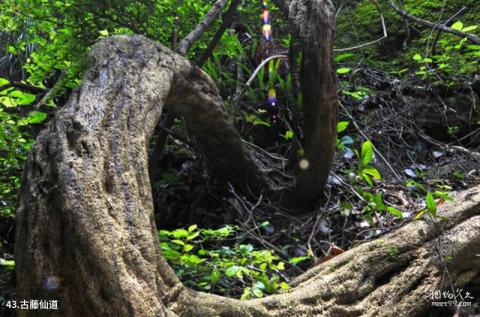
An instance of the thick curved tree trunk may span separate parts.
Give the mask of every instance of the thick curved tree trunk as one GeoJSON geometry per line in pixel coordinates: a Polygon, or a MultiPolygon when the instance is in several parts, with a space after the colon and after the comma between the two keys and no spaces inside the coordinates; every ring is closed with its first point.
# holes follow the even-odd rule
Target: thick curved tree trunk
{"type": "Polygon", "coordinates": [[[21,310],[19,316],[201,316],[270,317],[297,316],[419,316],[429,309],[428,293],[433,290],[446,288],[441,277],[446,268],[455,285],[462,286],[480,273],[480,257],[474,255],[480,251],[480,188],[473,189],[458,198],[462,204],[445,208],[448,219],[440,228],[428,221],[416,221],[378,240],[366,243],[312,269],[294,281],[291,292],[257,300],[242,301],[191,291],[182,285],[162,256],[153,217],[151,190],[148,176],[147,145],[165,103],[175,105],[175,110],[186,117],[189,125],[207,152],[219,146],[230,159],[210,157],[222,174],[240,184],[254,179],[259,185],[263,181],[250,163],[238,135],[221,110],[221,101],[211,80],[182,57],[140,36],[116,36],[97,43],[90,55],[91,61],[82,85],[39,136],[26,165],[18,212],[15,253],[19,299],[58,299],[60,310],[21,310]],[[235,173],[240,168],[253,171],[242,178],[235,173]]]}

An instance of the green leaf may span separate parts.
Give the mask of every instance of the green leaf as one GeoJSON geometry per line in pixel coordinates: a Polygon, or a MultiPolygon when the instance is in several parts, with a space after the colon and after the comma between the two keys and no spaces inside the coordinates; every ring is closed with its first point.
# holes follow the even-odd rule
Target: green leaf
{"type": "Polygon", "coordinates": [[[216,283],[219,279],[220,281],[220,279],[222,275],[217,269],[214,269],[210,275],[210,282],[212,283],[216,283]]]}
{"type": "Polygon", "coordinates": [[[240,299],[241,300],[246,300],[250,299],[251,295],[251,289],[250,287],[246,287],[245,289],[244,287],[244,291],[240,299]]]}
{"type": "Polygon", "coordinates": [[[277,269],[279,270],[283,270],[281,271],[285,270],[285,263],[283,262],[279,262],[277,265],[277,269]]]}
{"type": "Polygon", "coordinates": [[[259,298],[263,297],[263,293],[262,290],[258,289],[259,288],[254,288],[253,291],[253,295],[254,293],[255,297],[259,298]]]}
{"type": "Polygon", "coordinates": [[[337,74],[346,74],[348,73],[353,69],[345,67],[340,67],[342,68],[338,68],[336,71],[337,74]]]}
{"type": "Polygon", "coordinates": [[[451,27],[453,29],[460,31],[462,31],[463,27],[463,23],[460,21],[458,21],[454,23],[451,27]]]}
{"type": "Polygon", "coordinates": [[[192,250],[194,247],[194,246],[190,244],[186,244],[183,249],[184,252],[188,252],[192,250]]]}
{"type": "Polygon", "coordinates": [[[105,37],[109,35],[109,34],[108,30],[100,30],[99,33],[101,36],[105,37]]]}
{"type": "Polygon", "coordinates": [[[426,204],[428,212],[433,216],[436,216],[437,212],[437,208],[436,203],[433,196],[430,192],[428,192],[426,198],[426,204]]]}
{"type": "Polygon", "coordinates": [[[270,222],[269,221],[265,221],[263,222],[258,226],[261,227],[265,227],[270,226],[270,222]]]}
{"type": "Polygon", "coordinates": [[[9,82],[7,79],[3,78],[0,77],[0,86],[2,86],[8,84],[9,82]]]}
{"type": "Polygon", "coordinates": [[[306,260],[310,258],[307,256],[303,256],[301,257],[296,257],[289,259],[289,263],[292,264],[296,264],[298,263],[306,260]]]}
{"type": "Polygon", "coordinates": [[[15,261],[13,260],[8,260],[1,258],[0,259],[0,266],[5,266],[9,268],[13,268],[15,265],[15,261]]]}
{"type": "Polygon", "coordinates": [[[341,121],[337,123],[337,133],[340,133],[346,130],[349,124],[349,122],[347,121],[341,121]]]}
{"type": "Polygon", "coordinates": [[[344,145],[351,145],[355,142],[353,140],[350,136],[346,135],[348,136],[343,136],[340,141],[341,144],[344,145]]]}
{"type": "Polygon", "coordinates": [[[230,267],[225,271],[225,275],[228,277],[234,277],[236,275],[240,268],[239,266],[232,266],[230,267]]]}
{"type": "Polygon", "coordinates": [[[414,220],[418,220],[422,218],[423,216],[427,211],[427,209],[424,209],[420,211],[413,219],[414,220]]]}
{"type": "Polygon", "coordinates": [[[372,161],[373,157],[373,145],[369,139],[362,144],[361,155],[360,163],[362,167],[366,166],[372,161]]]}
{"type": "Polygon", "coordinates": [[[27,122],[33,124],[42,123],[47,118],[47,114],[43,112],[37,111],[32,111],[26,119],[27,122]]]}
{"type": "Polygon", "coordinates": [[[387,206],[386,210],[393,215],[397,217],[402,218],[403,216],[401,211],[393,207],[389,206],[387,206]]]}
{"type": "Polygon", "coordinates": [[[420,54],[416,54],[413,56],[413,60],[417,61],[421,61],[423,58],[420,54]]]}
{"type": "Polygon", "coordinates": [[[11,97],[17,98],[16,99],[16,103],[19,105],[26,105],[30,104],[34,102],[36,98],[36,96],[32,94],[23,92],[18,90],[15,90],[8,95],[11,97]]]}
{"type": "Polygon", "coordinates": [[[362,172],[361,171],[360,176],[361,178],[366,181],[369,186],[373,186],[374,184],[370,176],[369,175],[362,172]]]}
{"type": "Polygon", "coordinates": [[[341,53],[343,54],[338,54],[340,55],[335,56],[335,61],[338,62],[349,58],[355,55],[351,53],[341,53]]]}
{"type": "Polygon", "coordinates": [[[368,166],[362,169],[362,171],[363,174],[366,174],[373,177],[373,178],[377,180],[381,180],[381,176],[380,172],[374,167],[372,166],[368,166]]]}
{"type": "Polygon", "coordinates": [[[192,225],[188,227],[188,232],[190,232],[190,233],[196,230],[197,228],[198,230],[198,226],[195,224],[192,225]]]}
{"type": "Polygon", "coordinates": [[[201,232],[198,231],[194,232],[187,237],[187,241],[188,239],[189,241],[194,239],[200,235],[200,233],[201,232]]]}
{"type": "Polygon", "coordinates": [[[471,25],[473,26],[469,26],[462,29],[462,31],[466,33],[471,32],[477,30],[478,26],[479,25],[471,25]]]}
{"type": "Polygon", "coordinates": [[[181,238],[186,238],[190,235],[188,231],[184,229],[176,229],[171,233],[173,237],[178,239],[181,238]]]}
{"type": "Polygon", "coordinates": [[[260,281],[256,281],[254,285],[254,288],[262,290],[266,290],[264,289],[266,288],[264,283],[260,281]]]}
{"type": "Polygon", "coordinates": [[[181,240],[175,239],[170,241],[175,244],[184,246],[185,244],[185,242],[181,240]]]}
{"type": "Polygon", "coordinates": [[[294,134],[294,132],[290,130],[288,130],[288,132],[287,130],[283,136],[285,140],[289,140],[293,138],[294,134]]]}

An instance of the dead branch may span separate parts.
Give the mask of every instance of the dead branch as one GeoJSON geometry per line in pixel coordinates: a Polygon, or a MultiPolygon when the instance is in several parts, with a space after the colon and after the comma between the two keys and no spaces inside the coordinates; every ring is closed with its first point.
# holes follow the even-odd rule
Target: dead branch
{"type": "Polygon", "coordinates": [[[206,15],[204,19],[182,40],[181,40],[179,44],[178,53],[185,56],[187,52],[191,45],[206,31],[219,15],[228,2],[227,0],[218,0],[212,7],[206,15]]]}
{"type": "Polygon", "coordinates": [[[388,0],[388,4],[392,7],[392,9],[400,15],[412,21],[422,25],[430,28],[439,30],[461,37],[466,38],[470,41],[475,44],[480,44],[480,38],[472,34],[463,32],[459,30],[454,29],[443,24],[435,23],[419,18],[410,14],[403,10],[402,10],[395,5],[392,0],[388,0]]]}
{"type": "Polygon", "coordinates": [[[241,2],[240,0],[233,0],[227,12],[226,13],[221,25],[213,37],[210,43],[197,61],[197,65],[200,67],[209,59],[213,51],[217,45],[225,31],[231,23],[233,19],[234,14],[241,2]]]}

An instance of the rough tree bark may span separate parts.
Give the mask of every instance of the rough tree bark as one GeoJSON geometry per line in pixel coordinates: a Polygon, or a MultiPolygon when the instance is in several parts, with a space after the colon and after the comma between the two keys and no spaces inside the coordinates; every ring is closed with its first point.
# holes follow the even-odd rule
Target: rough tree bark
{"type": "Polygon", "coordinates": [[[288,17],[292,38],[298,42],[302,57],[300,72],[300,89],[303,99],[304,132],[304,157],[298,160],[304,164],[298,164],[294,172],[296,179],[294,191],[285,198],[286,205],[304,209],[311,208],[318,200],[328,179],[335,151],[336,129],[338,108],[336,80],[333,64],[333,49],[335,33],[335,10],[331,0],[320,0],[310,1],[289,0],[279,3],[288,17]]]}
{"type": "Polygon", "coordinates": [[[313,268],[294,281],[291,292],[257,300],[241,301],[193,291],[183,286],[162,256],[153,217],[151,190],[148,179],[147,146],[165,104],[177,105],[175,110],[186,117],[194,133],[207,152],[219,146],[225,157],[209,157],[222,176],[233,179],[239,186],[252,180],[260,185],[263,179],[250,163],[238,135],[222,111],[218,92],[210,79],[181,56],[140,36],[115,36],[96,44],[90,55],[90,64],[81,86],[40,134],[29,156],[22,183],[17,223],[15,250],[19,299],[59,299],[60,311],[21,310],[19,316],[202,316],[260,317],[323,316],[419,316],[429,308],[428,291],[448,287],[442,283],[444,263],[435,250],[452,259],[446,263],[451,279],[458,285],[463,285],[480,273],[480,257],[474,255],[480,251],[480,188],[472,189],[459,198],[464,203],[444,209],[449,219],[439,228],[428,221],[416,221],[378,240],[366,243],[313,268]],[[242,178],[229,170],[246,169],[242,178]]]}

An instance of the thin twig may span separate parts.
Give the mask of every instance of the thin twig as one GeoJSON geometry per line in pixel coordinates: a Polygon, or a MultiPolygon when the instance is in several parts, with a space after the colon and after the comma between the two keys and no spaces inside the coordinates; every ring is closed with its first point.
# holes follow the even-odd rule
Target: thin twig
{"type": "Polygon", "coordinates": [[[258,73],[265,65],[265,64],[274,59],[286,59],[289,57],[286,55],[272,55],[261,62],[257,67],[248,80],[245,85],[247,87],[249,87],[255,78],[258,73]]]}
{"type": "Polygon", "coordinates": [[[186,55],[187,51],[194,42],[199,39],[202,34],[207,30],[216,19],[222,11],[226,5],[228,1],[226,0],[218,0],[207,13],[204,18],[185,38],[181,40],[178,46],[178,53],[182,55],[186,55]]]}

